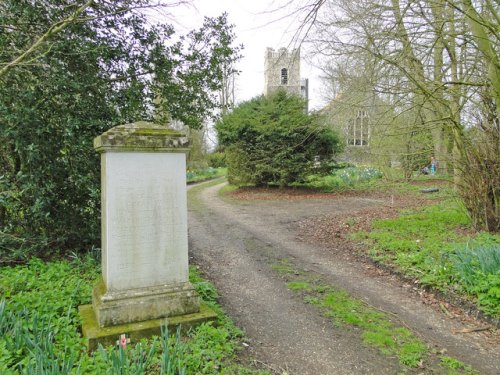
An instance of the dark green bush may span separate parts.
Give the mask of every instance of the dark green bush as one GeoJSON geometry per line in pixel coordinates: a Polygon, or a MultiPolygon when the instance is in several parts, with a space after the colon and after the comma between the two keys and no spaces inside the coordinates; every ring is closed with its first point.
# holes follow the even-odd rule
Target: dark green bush
{"type": "Polygon", "coordinates": [[[218,151],[209,154],[208,157],[210,167],[215,168],[224,168],[227,166],[226,163],[226,154],[223,152],[218,151]]]}
{"type": "Polygon", "coordinates": [[[330,129],[323,127],[315,114],[309,115],[305,113],[305,103],[301,98],[279,91],[271,96],[261,96],[241,104],[231,113],[225,116],[216,124],[216,128],[221,146],[225,147],[229,181],[236,184],[269,185],[287,186],[293,183],[305,181],[306,175],[326,173],[335,155],[341,148],[338,136],[330,129]]]}
{"type": "MultiPolygon", "coordinates": [[[[202,28],[185,36],[173,38],[174,31],[171,25],[161,23],[150,28],[141,12],[126,10],[149,5],[146,0],[117,0],[110,2],[94,2],[81,14],[82,20],[69,25],[36,51],[29,64],[19,64],[0,76],[0,263],[23,260],[34,254],[46,256],[54,252],[87,249],[99,242],[100,222],[99,157],[93,149],[92,139],[113,126],[140,120],[154,120],[152,108],[192,127],[199,127],[218,105],[213,94],[221,87],[222,65],[231,60],[234,52],[231,46],[233,35],[225,17],[207,18],[202,28]]],[[[0,4],[0,66],[7,66],[53,25],[71,16],[75,7],[59,1],[4,0],[0,4]]]]}

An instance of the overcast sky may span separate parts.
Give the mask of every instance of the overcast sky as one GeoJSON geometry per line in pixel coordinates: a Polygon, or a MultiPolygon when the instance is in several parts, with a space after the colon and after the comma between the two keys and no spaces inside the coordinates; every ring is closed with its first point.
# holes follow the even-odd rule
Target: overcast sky
{"type": "MultiPolygon", "coordinates": [[[[237,67],[241,72],[237,80],[236,100],[240,102],[262,94],[264,82],[264,58],[266,47],[277,49],[281,47],[294,47],[291,44],[298,25],[298,20],[285,16],[293,11],[290,7],[279,11],[275,11],[281,1],[265,0],[193,0],[194,7],[178,7],[170,10],[175,20],[176,27],[180,32],[182,28],[189,30],[201,26],[204,16],[214,17],[220,15],[224,12],[228,13],[229,22],[235,25],[235,33],[237,37],[237,44],[243,44],[244,48],[242,52],[243,57],[237,67]]],[[[311,67],[303,58],[301,62],[301,78],[309,78],[310,109],[316,109],[322,107],[318,88],[321,82],[318,77],[319,71],[311,67]]],[[[303,47],[302,55],[306,55],[303,47]]]]}

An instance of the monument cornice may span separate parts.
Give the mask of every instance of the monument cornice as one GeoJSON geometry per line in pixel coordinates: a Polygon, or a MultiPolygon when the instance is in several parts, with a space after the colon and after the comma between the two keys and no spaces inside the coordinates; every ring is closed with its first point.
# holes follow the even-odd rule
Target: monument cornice
{"type": "Polygon", "coordinates": [[[189,140],[185,135],[173,129],[167,127],[144,121],[116,126],[107,131],[94,139],[94,149],[98,152],[166,152],[187,153],[189,150],[189,140]]]}

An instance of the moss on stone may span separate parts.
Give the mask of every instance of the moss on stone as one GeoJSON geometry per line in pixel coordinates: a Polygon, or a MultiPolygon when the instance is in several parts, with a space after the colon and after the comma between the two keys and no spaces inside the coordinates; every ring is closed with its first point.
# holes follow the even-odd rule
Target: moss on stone
{"type": "Polygon", "coordinates": [[[94,148],[99,152],[112,151],[127,151],[131,152],[135,151],[158,152],[184,152],[188,150],[188,138],[176,130],[159,125],[142,121],[139,122],[117,126],[107,131],[94,139],[94,148]]]}
{"type": "Polygon", "coordinates": [[[92,305],[83,305],[79,306],[79,313],[82,323],[82,336],[88,339],[88,347],[89,351],[97,350],[98,344],[105,346],[110,345],[115,345],[121,334],[126,334],[132,344],[136,343],[143,338],[149,338],[155,335],[161,335],[161,326],[168,326],[169,331],[174,331],[180,326],[182,332],[186,332],[191,328],[205,322],[217,320],[217,314],[209,307],[205,303],[200,303],[200,312],[172,317],[125,324],[101,328],[98,324],[92,305]]]}

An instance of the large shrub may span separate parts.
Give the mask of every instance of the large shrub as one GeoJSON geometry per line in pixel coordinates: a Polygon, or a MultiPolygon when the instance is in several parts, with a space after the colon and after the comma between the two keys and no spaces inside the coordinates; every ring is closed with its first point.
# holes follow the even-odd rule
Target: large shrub
{"type": "Polygon", "coordinates": [[[216,151],[209,154],[208,153],[208,158],[210,167],[215,168],[225,168],[226,166],[226,156],[224,152],[218,151],[216,151]]]}
{"type": "Polygon", "coordinates": [[[231,113],[223,117],[216,125],[220,145],[225,147],[229,181],[236,184],[269,185],[285,186],[295,182],[303,182],[306,176],[312,173],[322,173],[323,165],[326,172],[328,163],[340,149],[339,137],[332,130],[322,126],[317,115],[304,113],[305,104],[301,98],[279,91],[273,95],[257,97],[240,105],[231,113]]]}
{"type": "Polygon", "coordinates": [[[212,113],[217,104],[214,94],[221,88],[222,66],[232,59],[233,51],[230,45],[234,36],[225,16],[206,20],[202,28],[185,36],[173,37],[174,29],[168,24],[149,25],[145,16],[136,9],[148,5],[148,0],[118,0],[111,2],[90,2],[78,19],[40,45],[27,61],[16,63],[19,55],[30,48],[40,36],[65,19],[71,19],[78,3],[61,0],[40,1],[6,0],[0,3],[0,67],[14,64],[8,72],[0,75],[0,263],[51,250],[77,250],[99,244],[99,216],[99,158],[92,146],[93,138],[113,126],[140,120],[152,120],[154,113],[179,120],[192,127],[199,127],[205,117],[212,113]]]}

